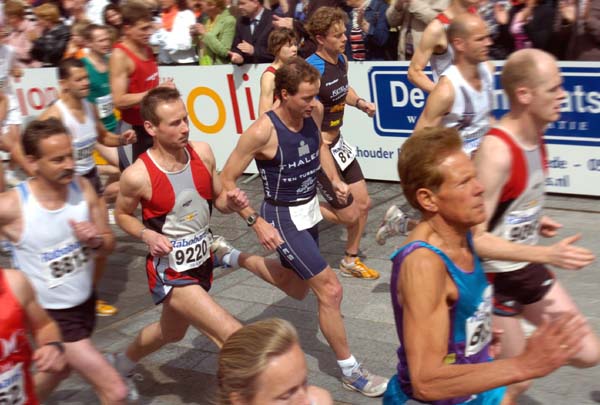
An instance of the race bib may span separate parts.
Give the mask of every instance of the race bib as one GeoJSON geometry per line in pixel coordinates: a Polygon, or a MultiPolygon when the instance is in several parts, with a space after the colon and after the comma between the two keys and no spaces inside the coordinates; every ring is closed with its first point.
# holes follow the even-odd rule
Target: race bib
{"type": "Polygon", "coordinates": [[[504,238],[513,242],[528,244],[536,244],[539,238],[539,221],[541,209],[541,205],[537,205],[528,209],[520,211],[512,211],[505,217],[505,223],[504,238]]]}
{"type": "Polygon", "coordinates": [[[54,288],[64,283],[70,277],[86,268],[90,259],[90,249],[79,242],[72,239],[53,248],[47,251],[42,254],[42,261],[46,266],[45,270],[47,285],[50,288],[54,288]]]}
{"type": "Polygon", "coordinates": [[[336,144],[331,148],[331,152],[339,167],[341,171],[345,170],[352,162],[356,156],[356,147],[352,146],[346,142],[341,134],[336,144]]]}
{"type": "Polygon", "coordinates": [[[323,219],[320,209],[318,197],[316,195],[308,202],[302,205],[289,207],[290,215],[291,218],[298,231],[300,231],[311,228],[323,219]]]}
{"type": "Polygon", "coordinates": [[[114,108],[113,100],[111,94],[95,98],[95,103],[97,107],[98,113],[100,119],[107,117],[113,114],[114,108]]]}
{"type": "Polygon", "coordinates": [[[210,258],[210,246],[212,242],[212,235],[206,231],[202,231],[192,235],[178,239],[171,240],[173,249],[169,254],[169,267],[179,272],[183,272],[198,267],[210,258]]]}
{"type": "Polygon", "coordinates": [[[27,399],[26,393],[24,387],[23,363],[17,363],[10,369],[1,374],[0,375],[0,405],[21,405],[26,403],[27,399]]]}
{"type": "Polygon", "coordinates": [[[465,355],[470,356],[480,352],[483,349],[491,342],[492,336],[492,291],[493,287],[490,284],[484,291],[482,297],[482,301],[474,315],[466,319],[466,328],[465,355]]]}
{"type": "Polygon", "coordinates": [[[92,155],[95,148],[96,142],[95,140],[91,140],[86,142],[76,143],[73,144],[74,148],[74,160],[78,162],[93,158],[92,155]]]}

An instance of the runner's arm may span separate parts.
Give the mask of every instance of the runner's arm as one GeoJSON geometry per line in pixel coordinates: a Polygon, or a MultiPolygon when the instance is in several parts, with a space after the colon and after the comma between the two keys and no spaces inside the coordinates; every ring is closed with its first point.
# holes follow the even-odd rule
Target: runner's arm
{"type": "Polygon", "coordinates": [[[448,353],[448,340],[451,328],[449,314],[449,286],[453,284],[441,259],[432,252],[424,249],[417,249],[404,260],[396,289],[399,301],[403,306],[403,321],[404,345],[410,372],[411,381],[415,398],[424,401],[430,401],[465,396],[543,375],[563,364],[566,359],[564,353],[557,353],[561,358],[546,360],[544,351],[554,347],[559,352],[558,345],[570,339],[577,339],[561,323],[560,339],[556,336],[536,336],[536,351],[528,345],[525,353],[513,358],[475,364],[448,364],[444,361],[448,353]]]}
{"type": "Polygon", "coordinates": [[[263,114],[269,110],[273,107],[274,87],[274,75],[269,72],[264,72],[261,78],[260,83],[259,113],[259,116],[263,114]]]}
{"type": "Polygon", "coordinates": [[[59,329],[57,325],[40,305],[37,300],[34,290],[24,273],[17,270],[9,269],[4,270],[4,272],[11,286],[12,291],[19,301],[24,311],[27,323],[31,331],[37,347],[33,355],[38,371],[50,371],[54,372],[61,371],[66,365],[65,357],[61,350],[53,342],[62,342],[62,337],[59,329]]]}
{"type": "Polygon", "coordinates": [[[239,211],[248,205],[248,200],[246,194],[238,188],[232,190],[226,191],[222,187],[219,174],[217,171],[215,157],[209,144],[204,142],[190,142],[190,143],[196,152],[201,158],[207,169],[211,174],[213,198],[214,207],[221,212],[226,214],[239,211]]]}
{"type": "Polygon", "coordinates": [[[133,93],[128,93],[128,66],[131,62],[128,56],[120,49],[114,49],[109,60],[110,87],[115,108],[127,108],[139,104],[147,92],[133,93]]]}
{"type": "MultiPolygon", "coordinates": [[[[266,115],[262,115],[259,119],[246,130],[239,139],[237,144],[234,150],[230,156],[221,174],[221,180],[224,191],[229,192],[236,189],[236,181],[254,158],[258,155],[262,153],[270,138],[274,129],[270,120],[266,115]]],[[[266,250],[274,250],[284,242],[280,235],[278,230],[263,218],[259,216],[252,227],[256,233],[260,243],[266,250]]],[[[245,219],[258,212],[249,205],[247,207],[238,211],[238,214],[245,219]]]]}
{"type": "Polygon", "coordinates": [[[424,109],[419,118],[415,126],[414,131],[415,131],[429,127],[436,127],[440,126],[443,118],[451,109],[454,102],[454,88],[446,77],[442,77],[433,90],[427,99],[424,109]]]}
{"type": "MultiPolygon", "coordinates": [[[[225,192],[237,189],[236,183],[237,179],[242,175],[244,171],[267,144],[273,127],[270,120],[266,115],[262,115],[239,138],[238,142],[228,159],[220,175],[220,181],[225,192]]],[[[248,205],[249,206],[237,212],[244,219],[257,211],[248,205]]]]}
{"type": "Polygon", "coordinates": [[[107,213],[101,211],[107,208],[99,202],[99,198],[95,190],[87,179],[83,178],[79,178],[81,186],[89,206],[89,213],[90,217],[89,221],[94,225],[97,234],[95,237],[102,239],[102,243],[97,247],[93,246],[99,256],[106,256],[112,252],[115,246],[115,239],[107,221],[107,213]]]}
{"type": "Polygon", "coordinates": [[[98,136],[97,141],[101,144],[105,146],[112,147],[116,147],[124,145],[133,143],[137,140],[135,132],[132,128],[120,134],[116,134],[107,130],[98,115],[97,111],[94,112],[96,123],[96,128],[98,136]]]}
{"type": "Polygon", "coordinates": [[[408,77],[409,81],[419,88],[428,93],[432,92],[435,85],[433,81],[423,72],[429,62],[434,50],[441,35],[445,35],[443,27],[434,20],[426,27],[421,40],[416,48],[413,56],[410,62],[408,70],[408,77]]]}
{"type": "Polygon", "coordinates": [[[531,262],[550,264],[567,269],[578,269],[587,265],[594,261],[595,257],[592,252],[587,249],[572,245],[580,238],[576,235],[566,238],[551,246],[527,245],[514,243],[487,232],[489,222],[495,211],[500,198],[501,191],[508,180],[512,165],[512,160],[508,148],[505,143],[493,136],[485,136],[475,156],[474,162],[477,170],[478,177],[484,188],[484,201],[487,220],[482,224],[476,226],[473,232],[475,249],[480,256],[488,259],[531,262]]]}

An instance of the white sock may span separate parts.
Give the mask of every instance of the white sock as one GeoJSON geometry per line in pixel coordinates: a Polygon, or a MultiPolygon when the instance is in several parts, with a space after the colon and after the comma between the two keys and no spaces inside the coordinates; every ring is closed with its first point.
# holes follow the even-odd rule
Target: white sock
{"type": "Polygon", "coordinates": [[[115,354],[116,363],[115,368],[123,375],[127,376],[131,374],[133,370],[136,365],[136,363],[131,360],[127,357],[125,353],[120,352],[115,354]]]}
{"type": "Polygon", "coordinates": [[[232,268],[236,269],[240,267],[239,262],[239,257],[242,253],[240,251],[234,248],[232,251],[224,255],[222,259],[223,263],[227,265],[232,268]]]}
{"type": "Polygon", "coordinates": [[[349,377],[350,377],[355,370],[359,367],[359,365],[357,361],[353,355],[351,355],[348,359],[342,360],[338,360],[337,362],[344,376],[349,377]]]}

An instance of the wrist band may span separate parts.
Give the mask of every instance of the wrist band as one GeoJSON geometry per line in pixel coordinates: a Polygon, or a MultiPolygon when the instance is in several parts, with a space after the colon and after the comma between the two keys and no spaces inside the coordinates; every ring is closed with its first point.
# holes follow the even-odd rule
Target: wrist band
{"type": "Polygon", "coordinates": [[[366,101],[362,98],[358,98],[355,104],[355,108],[360,109],[359,104],[360,101],[366,101]]]}
{"type": "Polygon", "coordinates": [[[63,355],[65,352],[65,350],[64,343],[60,341],[52,341],[44,344],[44,346],[55,346],[63,355]]]}

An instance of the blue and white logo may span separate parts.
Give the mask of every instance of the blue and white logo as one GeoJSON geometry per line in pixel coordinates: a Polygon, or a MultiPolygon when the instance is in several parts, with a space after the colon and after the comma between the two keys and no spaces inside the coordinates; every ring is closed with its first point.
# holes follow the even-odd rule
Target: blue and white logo
{"type": "MultiPolygon", "coordinates": [[[[600,70],[591,64],[569,62],[560,65],[564,81],[563,86],[567,94],[559,120],[549,126],[545,135],[545,143],[550,144],[557,144],[591,146],[600,146],[600,70]]],[[[408,81],[406,66],[391,66],[374,66],[369,72],[369,83],[371,96],[378,108],[374,121],[375,132],[380,136],[389,137],[409,137],[425,105],[427,94],[408,81]]],[[[494,93],[494,115],[498,118],[508,111],[509,103],[500,86],[500,76],[501,66],[496,67],[496,89],[494,93]]]]}

